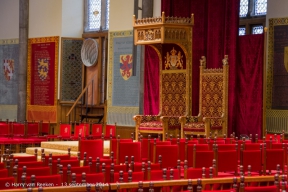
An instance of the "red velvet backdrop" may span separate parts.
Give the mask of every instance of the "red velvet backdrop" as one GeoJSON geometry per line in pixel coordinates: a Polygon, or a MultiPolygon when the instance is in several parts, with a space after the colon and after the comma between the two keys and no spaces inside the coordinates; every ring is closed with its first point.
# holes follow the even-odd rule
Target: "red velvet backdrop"
{"type": "Polygon", "coordinates": [[[160,67],[159,58],[155,50],[150,46],[145,46],[145,66],[144,77],[145,81],[144,86],[144,114],[147,115],[157,115],[159,112],[159,69],[160,67]]]}
{"type": "MultiPolygon", "coordinates": [[[[203,54],[207,57],[207,68],[222,67],[222,60],[225,54],[229,56],[229,95],[228,134],[234,132],[238,135],[243,134],[261,134],[262,126],[262,100],[263,60],[263,49],[264,41],[262,35],[258,35],[243,37],[239,38],[238,34],[239,18],[239,8],[240,0],[162,0],[162,11],[164,11],[166,16],[190,17],[193,12],[195,20],[193,31],[193,96],[193,115],[197,115],[199,108],[199,59],[203,54]],[[237,45],[240,38],[240,46],[237,45]],[[236,53],[239,48],[239,54],[236,53]]],[[[145,66],[145,87],[147,86],[147,70],[154,71],[158,70],[150,67],[158,67],[158,65],[152,65],[152,59],[149,59],[150,68],[145,66]]],[[[158,73],[154,73],[158,75],[151,74],[148,78],[152,78],[148,82],[154,82],[153,86],[159,79],[158,73]]],[[[154,107],[159,105],[159,92],[152,92],[158,96],[153,95],[153,98],[156,99],[154,107]]],[[[146,105],[145,114],[152,114],[147,107],[153,107],[150,105],[146,105]]],[[[151,53],[147,51],[145,57],[147,59],[151,53]]],[[[145,88],[145,95],[146,91],[151,89],[145,88]]],[[[153,62],[158,62],[158,59],[153,62]]]]}
{"type": "Polygon", "coordinates": [[[236,67],[237,75],[236,83],[237,87],[236,92],[237,98],[235,101],[237,118],[236,119],[236,135],[245,134],[257,134],[261,137],[262,129],[262,118],[263,84],[263,62],[264,40],[264,35],[262,34],[260,35],[253,35],[239,36],[239,63],[236,67]]]}

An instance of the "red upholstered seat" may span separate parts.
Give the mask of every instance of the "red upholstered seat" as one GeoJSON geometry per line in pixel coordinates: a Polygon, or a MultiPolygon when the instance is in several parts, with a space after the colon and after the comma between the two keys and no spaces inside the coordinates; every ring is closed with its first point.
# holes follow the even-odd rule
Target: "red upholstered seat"
{"type": "MultiPolygon", "coordinates": [[[[104,175],[103,173],[85,173],[85,178],[84,176],[86,183],[94,184],[98,183],[101,184],[105,184],[105,180],[104,175]]],[[[82,183],[83,177],[83,173],[81,174],[76,174],[76,183],[82,183]]]]}
{"type": "Polygon", "coordinates": [[[69,123],[61,123],[60,121],[59,126],[59,134],[58,138],[61,140],[71,140],[71,139],[72,123],[71,122],[69,123]]]}
{"type": "Polygon", "coordinates": [[[8,170],[6,169],[0,169],[0,178],[4,178],[10,176],[8,174],[8,170]]]}
{"type": "Polygon", "coordinates": [[[144,173],[142,172],[135,172],[129,171],[131,172],[125,172],[121,173],[117,172],[117,174],[115,171],[114,176],[114,181],[112,182],[134,182],[143,181],[145,180],[144,173]],[[129,176],[131,180],[132,179],[133,180],[129,181],[129,176]]]}
{"type": "Polygon", "coordinates": [[[74,133],[72,137],[71,135],[71,139],[74,140],[79,140],[85,138],[87,137],[85,136],[88,136],[90,131],[90,127],[88,123],[83,123],[77,124],[75,121],[74,128],[74,133]]]}
{"type": "Polygon", "coordinates": [[[51,153],[51,156],[45,155],[45,165],[47,166],[49,162],[49,158],[51,157],[53,162],[54,161],[55,161],[59,159],[62,160],[70,160],[71,159],[70,155],[66,154],[68,155],[52,155],[51,153]]]}
{"type": "Polygon", "coordinates": [[[110,139],[110,156],[112,151],[114,155],[114,159],[116,159],[115,163],[116,162],[117,162],[118,149],[119,143],[131,143],[134,141],[131,139],[120,139],[120,137],[119,135],[117,139],[110,139]]]}
{"type": "Polygon", "coordinates": [[[194,168],[211,167],[213,165],[214,153],[213,151],[201,151],[193,150],[194,155],[193,153],[194,158],[193,165],[194,168]]]}
{"type": "Polygon", "coordinates": [[[157,146],[156,147],[156,157],[162,156],[162,168],[168,168],[166,169],[175,168],[177,167],[178,153],[178,146],[176,145],[159,145],[157,146]]]}
{"type": "Polygon", "coordinates": [[[0,178],[0,190],[4,189],[2,190],[4,190],[16,188],[16,187],[13,186],[12,183],[15,183],[14,178],[15,177],[2,177],[4,178],[0,178]],[[9,186],[6,184],[9,183],[9,186]]]}
{"type": "MultiPolygon", "coordinates": [[[[188,167],[194,167],[194,150],[199,151],[208,151],[209,149],[209,145],[207,144],[188,144],[187,146],[187,150],[186,155],[188,163],[188,167]]],[[[212,162],[211,160],[211,165],[209,165],[209,167],[212,166],[212,162]]]]}
{"type": "Polygon", "coordinates": [[[213,168],[209,169],[211,168],[188,168],[186,171],[185,169],[186,173],[186,177],[183,179],[190,179],[207,178],[211,178],[215,177],[215,172],[213,168]]]}
{"type": "Polygon", "coordinates": [[[171,145],[171,141],[161,141],[155,138],[153,139],[155,140],[151,140],[150,143],[150,161],[155,162],[153,163],[158,162],[158,157],[155,152],[156,151],[156,147],[158,146],[167,145],[171,145]]]}
{"type": "Polygon", "coordinates": [[[71,165],[71,167],[79,167],[80,165],[80,164],[79,160],[74,160],[68,159],[70,160],[63,160],[59,159],[57,160],[53,160],[52,163],[52,174],[57,174],[59,170],[58,169],[58,165],[62,165],[63,167],[67,167],[67,165],[71,165]]]}
{"type": "Polygon", "coordinates": [[[70,183],[72,179],[71,177],[73,173],[78,174],[86,173],[87,174],[91,173],[91,167],[89,166],[74,166],[69,164],[64,166],[63,167],[63,182],[65,182],[70,183]],[[68,170],[70,171],[71,175],[68,174],[68,170]]]}
{"type": "Polygon", "coordinates": [[[101,139],[103,131],[103,124],[102,124],[95,123],[91,125],[91,130],[92,128],[91,134],[88,135],[88,138],[97,139],[101,139]]]}
{"type": "Polygon", "coordinates": [[[216,167],[216,176],[219,177],[230,177],[237,176],[238,174],[238,151],[236,150],[232,150],[218,151],[216,147],[215,151],[216,167]]]}
{"type": "MultiPolygon", "coordinates": [[[[50,170],[50,168],[48,167],[27,167],[25,173],[26,171],[26,177],[29,176],[35,175],[36,176],[44,176],[51,175],[50,170]]],[[[17,173],[17,181],[21,182],[21,177],[25,169],[21,168],[18,168],[17,173]]]]}
{"type": "Polygon", "coordinates": [[[217,144],[218,151],[234,150],[238,150],[238,147],[241,147],[235,144],[217,144]]]}
{"type": "Polygon", "coordinates": [[[251,174],[255,175],[256,174],[260,175],[263,169],[262,164],[262,150],[245,150],[241,151],[241,163],[240,163],[243,167],[244,174],[245,173],[247,173],[249,164],[251,166],[251,170],[249,171],[254,172],[251,174]]]}
{"type": "Polygon", "coordinates": [[[4,137],[7,138],[5,137],[9,137],[11,136],[10,125],[8,122],[0,122],[0,138],[4,137]]]}
{"type": "Polygon", "coordinates": [[[19,137],[23,138],[25,135],[25,125],[24,123],[20,123],[14,122],[11,124],[12,128],[12,133],[13,137],[19,137]]]}
{"type": "Polygon", "coordinates": [[[17,158],[18,162],[36,161],[37,161],[37,157],[33,155],[34,156],[30,155],[32,156],[13,156],[13,160],[14,162],[17,158]]]}
{"type": "Polygon", "coordinates": [[[101,139],[97,139],[93,140],[80,140],[79,143],[80,158],[83,159],[84,155],[84,152],[86,152],[87,156],[87,158],[92,157],[92,159],[96,160],[97,157],[102,158],[103,158],[103,140],[101,139]]]}
{"type": "Polygon", "coordinates": [[[113,164],[106,166],[106,164],[104,168],[102,165],[102,169],[101,167],[103,173],[105,174],[105,182],[109,183],[109,182],[113,181],[114,176],[110,174],[112,173],[111,171],[111,166],[113,171],[114,170],[113,174],[114,173],[115,175],[115,173],[119,173],[120,171],[127,172],[128,170],[128,166],[123,164],[124,165],[116,165],[113,164]]]}
{"type": "Polygon", "coordinates": [[[262,192],[278,192],[277,186],[262,186],[254,187],[250,186],[252,187],[248,186],[250,187],[245,187],[244,190],[246,192],[259,192],[257,191],[262,192]]]}
{"type": "Polygon", "coordinates": [[[266,149],[266,151],[264,147],[264,173],[266,170],[270,172],[273,170],[276,170],[277,165],[279,165],[281,170],[284,172],[285,165],[285,161],[284,150],[282,149],[266,149]]]}
{"type": "Polygon", "coordinates": [[[116,127],[117,127],[116,123],[114,124],[106,124],[105,127],[105,139],[110,139],[110,137],[115,138],[116,136],[116,127]]]}
{"type": "Polygon", "coordinates": [[[28,137],[39,136],[39,127],[40,129],[39,125],[39,122],[27,122],[26,125],[27,126],[26,130],[27,128],[26,132],[26,136],[28,137]]]}
{"type": "MultiPolygon", "coordinates": [[[[54,174],[56,175],[52,175],[38,176],[40,175],[33,177],[30,176],[26,177],[26,182],[27,184],[32,183],[32,179],[33,181],[34,179],[35,187],[39,188],[40,187],[60,187],[66,184],[67,183],[63,182],[60,174],[54,174]]],[[[68,186],[68,183],[67,184],[68,186]]]]}
{"type": "Polygon", "coordinates": [[[142,162],[141,153],[141,143],[139,142],[120,142],[119,145],[119,150],[117,158],[117,164],[120,163],[120,164],[125,162],[125,157],[128,156],[131,160],[131,156],[134,156],[134,162],[142,162]]]}

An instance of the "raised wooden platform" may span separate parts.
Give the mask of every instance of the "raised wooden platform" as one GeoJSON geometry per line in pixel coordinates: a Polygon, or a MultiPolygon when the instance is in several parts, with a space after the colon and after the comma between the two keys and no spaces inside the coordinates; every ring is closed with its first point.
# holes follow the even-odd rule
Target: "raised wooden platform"
{"type": "MultiPolygon", "coordinates": [[[[67,154],[68,152],[68,148],[72,149],[71,150],[71,156],[77,156],[78,150],[78,141],[51,141],[47,142],[41,142],[41,146],[39,147],[31,147],[26,148],[26,154],[28,154],[33,155],[34,153],[35,148],[39,149],[38,150],[38,155],[41,155],[41,149],[44,149],[45,155],[49,155],[51,153],[55,155],[57,154],[58,155],[67,154]]],[[[108,155],[109,154],[109,150],[110,142],[108,141],[104,141],[104,155],[108,155]]]]}

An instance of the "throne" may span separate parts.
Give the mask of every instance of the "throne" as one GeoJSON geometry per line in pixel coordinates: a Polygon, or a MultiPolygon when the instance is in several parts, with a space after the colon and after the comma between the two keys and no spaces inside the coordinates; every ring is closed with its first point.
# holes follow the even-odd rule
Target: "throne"
{"type": "Polygon", "coordinates": [[[205,138],[212,134],[216,135],[221,136],[227,135],[228,111],[228,80],[229,72],[228,57],[226,54],[223,60],[222,59],[223,68],[217,68],[206,69],[206,59],[203,55],[200,60],[200,72],[199,105],[199,112],[198,116],[183,116],[178,119],[181,123],[181,138],[184,138],[186,134],[200,135],[204,135],[205,138]]]}
{"type": "Polygon", "coordinates": [[[162,140],[165,140],[165,134],[178,134],[181,127],[179,120],[179,117],[185,115],[191,115],[192,111],[192,33],[192,29],[194,22],[193,13],[190,18],[165,17],[164,11],[161,17],[155,18],[151,18],[135,19],[134,15],[134,41],[135,45],[147,45],[152,47],[157,53],[159,60],[159,101],[159,115],[135,115],[133,118],[136,124],[136,141],[141,133],[156,134],[162,134],[162,140]]]}

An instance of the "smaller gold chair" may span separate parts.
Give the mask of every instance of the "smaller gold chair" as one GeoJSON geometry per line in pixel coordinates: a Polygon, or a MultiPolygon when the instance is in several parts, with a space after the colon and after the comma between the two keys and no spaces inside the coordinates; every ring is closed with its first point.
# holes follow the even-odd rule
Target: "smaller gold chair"
{"type": "Polygon", "coordinates": [[[213,134],[224,137],[225,133],[227,136],[228,110],[228,80],[229,72],[228,57],[226,54],[223,60],[222,59],[223,68],[214,68],[206,69],[206,59],[203,55],[200,60],[200,71],[199,104],[199,112],[198,116],[182,116],[179,118],[181,125],[181,138],[184,138],[186,134],[200,135],[204,135],[204,137],[208,137],[209,135],[213,134]]]}

